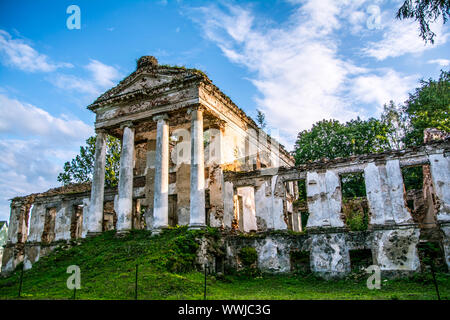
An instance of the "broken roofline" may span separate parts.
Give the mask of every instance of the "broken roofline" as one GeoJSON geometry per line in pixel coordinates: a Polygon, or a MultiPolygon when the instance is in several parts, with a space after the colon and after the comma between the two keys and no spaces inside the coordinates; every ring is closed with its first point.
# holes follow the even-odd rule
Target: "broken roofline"
{"type": "MultiPolygon", "coordinates": [[[[222,92],[203,71],[193,68],[188,68],[176,66],[163,65],[159,65],[155,57],[147,56],[142,56],[137,62],[137,69],[122,80],[114,87],[108,90],[99,97],[91,104],[86,108],[94,112],[97,108],[102,107],[108,104],[133,100],[148,97],[157,94],[161,89],[173,86],[182,82],[187,83],[196,83],[205,87],[210,86],[216,94],[225,101],[227,105],[232,107],[233,111],[255,129],[264,131],[271,140],[273,138],[256,124],[257,123],[232,101],[231,98],[222,92]],[[136,90],[122,94],[116,95],[122,89],[138,80],[141,74],[146,71],[151,74],[161,73],[159,74],[173,75],[186,73],[186,75],[182,80],[176,79],[151,88],[136,90]],[[140,62],[144,60],[145,63],[140,62]]],[[[283,155],[293,160],[291,153],[286,150],[284,146],[274,139],[278,144],[283,155]]]]}
{"type": "Polygon", "coordinates": [[[224,179],[234,179],[247,178],[260,175],[260,173],[267,172],[267,175],[273,175],[273,171],[277,174],[288,174],[290,171],[295,172],[300,171],[305,173],[309,171],[344,168],[345,167],[350,168],[345,172],[349,173],[354,172],[362,172],[363,170],[360,166],[366,163],[399,159],[401,167],[415,166],[429,164],[428,154],[437,153],[443,150],[444,154],[450,153],[450,136],[443,140],[437,140],[421,144],[421,145],[399,150],[389,150],[382,152],[351,156],[345,158],[323,159],[310,162],[291,167],[270,168],[244,172],[224,171],[224,179]]]}
{"type": "Polygon", "coordinates": [[[89,192],[91,189],[91,182],[73,183],[70,184],[48,189],[49,190],[39,193],[34,193],[27,195],[23,196],[19,196],[9,199],[12,203],[17,202],[33,202],[37,198],[43,198],[55,196],[59,195],[78,194],[89,192]]]}

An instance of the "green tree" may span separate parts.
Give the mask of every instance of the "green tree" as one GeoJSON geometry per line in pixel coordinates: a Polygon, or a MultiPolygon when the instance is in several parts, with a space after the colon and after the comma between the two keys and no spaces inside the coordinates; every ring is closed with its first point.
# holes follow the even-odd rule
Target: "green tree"
{"type": "Polygon", "coordinates": [[[392,100],[389,103],[384,105],[384,109],[381,115],[381,121],[385,126],[387,130],[387,135],[389,143],[392,149],[398,150],[403,149],[405,145],[404,142],[406,133],[408,129],[409,123],[407,115],[406,115],[404,106],[400,105],[396,105],[392,100]]]}
{"type": "Polygon", "coordinates": [[[257,122],[261,129],[264,129],[266,126],[265,115],[262,111],[258,110],[257,111],[257,122]]]}
{"type": "MultiPolygon", "coordinates": [[[[296,141],[294,155],[297,165],[310,161],[318,160],[322,158],[333,159],[339,157],[348,157],[354,155],[365,154],[384,151],[390,148],[388,136],[389,131],[386,125],[379,120],[373,118],[363,121],[359,117],[344,124],[336,120],[323,120],[315,123],[311,129],[300,132],[296,141]]],[[[346,174],[342,179],[343,188],[342,193],[345,198],[365,196],[365,185],[363,176],[360,174],[346,174]]]]}
{"type": "Polygon", "coordinates": [[[413,19],[419,22],[420,35],[424,41],[434,43],[435,33],[430,28],[430,23],[434,22],[442,15],[444,25],[446,23],[450,15],[450,0],[406,0],[397,12],[396,17],[398,19],[413,19]]]}
{"type": "MultiPolygon", "coordinates": [[[[95,155],[95,146],[96,136],[91,136],[86,141],[86,146],[81,146],[79,154],[69,162],[64,163],[63,172],[59,173],[57,180],[65,185],[73,183],[81,183],[91,181],[94,167],[95,155]]],[[[113,187],[117,185],[118,182],[121,146],[120,140],[111,136],[107,136],[106,143],[106,154],[105,177],[105,185],[109,187],[113,187]]]]}
{"type": "Polygon", "coordinates": [[[296,140],[295,145],[294,155],[297,165],[310,161],[314,161],[323,158],[327,158],[332,159],[336,157],[344,157],[348,154],[346,149],[345,143],[341,138],[344,134],[344,126],[338,120],[323,120],[314,124],[310,130],[304,130],[299,133],[296,140]]]}
{"type": "Polygon", "coordinates": [[[353,155],[364,154],[383,151],[390,148],[388,136],[387,135],[389,131],[386,125],[379,120],[372,118],[363,121],[359,117],[344,124],[336,120],[323,120],[315,123],[310,130],[305,130],[299,133],[295,145],[294,157],[297,165],[310,161],[318,160],[322,158],[333,159],[339,157],[348,157],[353,155]]]}
{"type": "Polygon", "coordinates": [[[407,130],[405,138],[405,142],[407,146],[414,145],[419,145],[423,143],[423,131],[427,128],[436,128],[450,133],[450,72],[441,70],[440,76],[438,80],[420,80],[421,86],[415,89],[414,93],[410,94],[408,99],[405,103],[404,109],[410,124],[407,130]]]}

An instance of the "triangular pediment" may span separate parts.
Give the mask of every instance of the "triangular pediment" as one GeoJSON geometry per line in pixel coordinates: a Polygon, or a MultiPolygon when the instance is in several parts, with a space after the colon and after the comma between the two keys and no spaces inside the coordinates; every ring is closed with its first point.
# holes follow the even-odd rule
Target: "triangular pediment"
{"type": "Polygon", "coordinates": [[[134,99],[139,96],[152,94],[153,88],[155,92],[173,85],[178,85],[182,82],[187,84],[194,80],[211,82],[205,74],[199,70],[182,67],[166,65],[159,65],[157,59],[151,56],[142,56],[137,62],[137,69],[123,80],[117,85],[104,93],[91,104],[87,108],[93,111],[98,107],[125,100],[129,98],[134,99]],[[186,82],[182,81],[189,80],[186,82]]]}
{"type": "Polygon", "coordinates": [[[145,89],[149,89],[160,86],[160,85],[171,82],[174,78],[174,76],[161,75],[149,74],[141,74],[133,81],[127,85],[122,87],[116,94],[117,95],[126,94],[135,91],[145,89]]]}
{"type": "Polygon", "coordinates": [[[107,100],[118,96],[142,90],[147,90],[159,87],[163,85],[171,82],[175,79],[184,77],[185,72],[168,73],[148,72],[135,72],[130,75],[124,79],[115,87],[107,91],[98,98],[94,103],[101,101],[107,100]]]}

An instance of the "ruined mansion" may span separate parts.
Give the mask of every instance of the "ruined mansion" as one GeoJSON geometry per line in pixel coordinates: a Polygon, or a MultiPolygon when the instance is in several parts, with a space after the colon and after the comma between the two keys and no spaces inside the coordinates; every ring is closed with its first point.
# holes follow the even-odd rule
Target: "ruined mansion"
{"type": "Polygon", "coordinates": [[[7,243],[3,251],[2,273],[10,273],[22,261],[26,269],[60,244],[114,230],[119,234],[135,229],[148,229],[157,234],[164,228],[186,224],[190,228],[217,227],[224,231],[223,255],[219,257],[204,255],[217,270],[226,266],[238,269],[241,265],[239,253],[243,247],[254,247],[258,256],[256,264],[260,270],[268,272],[291,272],[298,257],[303,254],[310,270],[326,278],[343,276],[351,271],[353,254],[367,253],[371,264],[378,265],[385,274],[411,274],[421,269],[419,247],[423,242],[434,242],[440,250],[445,265],[450,266],[450,146],[448,138],[429,142],[420,147],[352,157],[318,161],[296,166],[292,155],[272,137],[262,130],[199,70],[160,65],[154,57],[144,56],[139,59],[135,71],[87,107],[96,114],[95,128],[96,134],[94,171],[91,183],[69,185],[30,195],[12,199],[7,243]],[[342,193],[343,175],[362,174],[366,193],[364,200],[368,218],[366,231],[351,231],[344,216],[348,204],[342,193]],[[122,141],[118,187],[105,187],[106,135],[118,137],[122,141]],[[423,167],[423,188],[413,195],[405,191],[402,170],[411,167],[423,167]],[[305,194],[305,203],[299,200],[299,194],[305,194]],[[299,181],[305,186],[305,192],[301,192],[299,181]]]}

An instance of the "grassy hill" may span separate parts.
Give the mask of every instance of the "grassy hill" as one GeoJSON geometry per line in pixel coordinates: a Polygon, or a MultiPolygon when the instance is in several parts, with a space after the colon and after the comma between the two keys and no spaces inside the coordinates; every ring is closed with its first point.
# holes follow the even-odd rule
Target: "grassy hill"
{"type": "MultiPolygon", "coordinates": [[[[204,274],[195,270],[195,252],[198,246],[195,239],[201,236],[218,237],[219,233],[213,228],[202,231],[189,231],[184,227],[167,230],[160,235],[152,237],[149,231],[134,231],[121,238],[115,237],[115,232],[106,232],[97,237],[82,240],[72,246],[64,245],[38,261],[32,269],[23,273],[22,299],[72,299],[73,292],[67,288],[66,281],[70,275],[66,271],[69,265],[78,265],[81,270],[81,289],[77,291],[77,299],[134,299],[136,263],[139,265],[138,282],[138,299],[203,299],[204,281],[204,274]]],[[[436,299],[436,293],[430,274],[419,275],[412,279],[383,281],[381,290],[369,290],[366,286],[366,276],[351,275],[345,280],[327,282],[312,275],[251,275],[243,273],[223,276],[210,275],[207,279],[207,299],[436,299]]],[[[20,271],[16,271],[7,278],[0,278],[0,299],[17,299],[20,275],[20,271]]],[[[450,296],[450,276],[446,274],[438,274],[438,279],[441,297],[447,300],[450,296]]]]}

